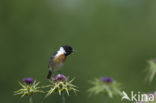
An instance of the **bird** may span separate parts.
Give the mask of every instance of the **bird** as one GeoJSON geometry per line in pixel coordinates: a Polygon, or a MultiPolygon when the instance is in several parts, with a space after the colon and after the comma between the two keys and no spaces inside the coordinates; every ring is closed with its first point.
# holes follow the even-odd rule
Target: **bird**
{"type": "Polygon", "coordinates": [[[49,64],[48,65],[49,71],[47,77],[47,79],[50,79],[54,72],[60,70],[60,69],[64,64],[66,60],[67,56],[68,56],[75,51],[71,46],[67,45],[64,45],[60,47],[59,50],[58,50],[54,53],[53,54],[50,58],[49,64]]]}

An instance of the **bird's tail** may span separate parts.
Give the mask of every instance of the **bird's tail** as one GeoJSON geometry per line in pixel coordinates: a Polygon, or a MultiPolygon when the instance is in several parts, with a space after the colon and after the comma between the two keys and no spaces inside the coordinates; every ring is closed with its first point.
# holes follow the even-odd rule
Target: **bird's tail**
{"type": "Polygon", "coordinates": [[[53,73],[51,73],[53,72],[49,70],[47,77],[47,79],[50,79],[53,73]]]}

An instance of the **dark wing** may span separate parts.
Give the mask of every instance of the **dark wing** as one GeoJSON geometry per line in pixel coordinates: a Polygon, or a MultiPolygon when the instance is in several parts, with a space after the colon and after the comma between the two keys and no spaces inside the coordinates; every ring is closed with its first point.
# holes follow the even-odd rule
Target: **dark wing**
{"type": "Polygon", "coordinates": [[[54,53],[53,54],[50,58],[49,65],[48,63],[48,67],[49,69],[51,64],[52,64],[56,54],[58,53],[56,52],[54,53]]]}

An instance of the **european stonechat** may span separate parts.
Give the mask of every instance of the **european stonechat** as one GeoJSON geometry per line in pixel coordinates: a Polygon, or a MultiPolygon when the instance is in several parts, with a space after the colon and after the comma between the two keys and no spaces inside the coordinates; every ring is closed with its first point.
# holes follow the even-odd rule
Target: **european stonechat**
{"type": "Polygon", "coordinates": [[[47,79],[50,79],[52,74],[54,74],[52,73],[58,70],[63,66],[65,61],[66,61],[67,56],[71,54],[73,52],[74,52],[73,48],[72,47],[68,45],[63,45],[65,46],[61,46],[58,51],[53,54],[50,59],[48,67],[49,68],[49,72],[47,76],[47,79]]]}

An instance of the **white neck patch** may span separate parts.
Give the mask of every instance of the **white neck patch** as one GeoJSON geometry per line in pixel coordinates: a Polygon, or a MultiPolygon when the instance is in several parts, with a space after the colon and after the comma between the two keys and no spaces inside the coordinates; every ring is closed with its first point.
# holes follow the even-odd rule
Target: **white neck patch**
{"type": "Polygon", "coordinates": [[[63,47],[60,47],[60,48],[57,52],[56,56],[58,56],[66,53],[63,47]]]}

